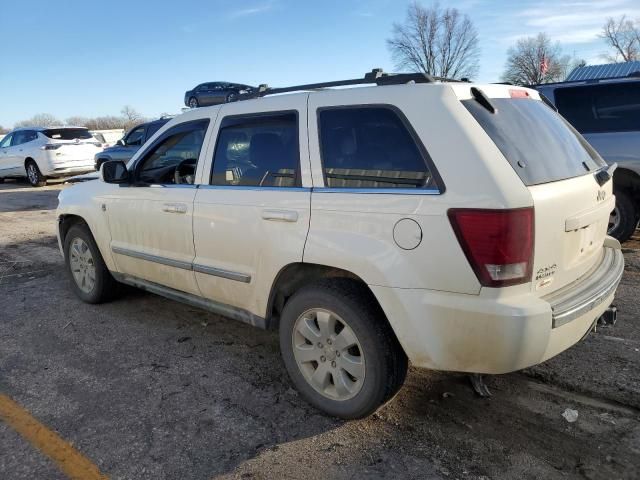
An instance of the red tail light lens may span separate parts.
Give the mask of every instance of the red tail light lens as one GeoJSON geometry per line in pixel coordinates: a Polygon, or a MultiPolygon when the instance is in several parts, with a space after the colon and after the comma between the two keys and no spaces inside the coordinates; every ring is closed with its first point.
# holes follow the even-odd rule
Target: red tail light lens
{"type": "Polygon", "coordinates": [[[450,209],[448,215],[459,242],[481,284],[488,287],[500,287],[530,282],[532,274],[533,247],[534,237],[534,208],[523,208],[521,209],[491,210],[483,209],[450,209]]]}

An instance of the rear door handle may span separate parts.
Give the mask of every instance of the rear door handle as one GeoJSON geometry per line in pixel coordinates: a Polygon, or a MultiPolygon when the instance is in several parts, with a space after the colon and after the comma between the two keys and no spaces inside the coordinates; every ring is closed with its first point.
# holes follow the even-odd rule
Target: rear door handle
{"type": "Polygon", "coordinates": [[[298,212],[289,210],[262,210],[262,219],[271,221],[297,222],[298,218],[298,212]]]}
{"type": "Polygon", "coordinates": [[[162,205],[162,211],[169,213],[172,213],[183,214],[187,212],[187,206],[186,204],[174,203],[167,203],[162,205]]]}

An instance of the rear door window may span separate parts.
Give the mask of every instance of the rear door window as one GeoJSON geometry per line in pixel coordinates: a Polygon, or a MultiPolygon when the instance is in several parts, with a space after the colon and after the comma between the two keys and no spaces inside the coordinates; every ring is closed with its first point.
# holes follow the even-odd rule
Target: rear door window
{"type": "Polygon", "coordinates": [[[372,107],[342,107],[322,109],[318,113],[320,129],[320,140],[321,154],[326,187],[333,188],[408,188],[412,189],[436,186],[430,169],[427,164],[425,156],[407,126],[393,108],[382,106],[372,107]]]}
{"type": "Polygon", "coordinates": [[[603,83],[595,85],[560,88],[555,90],[556,105],[560,113],[579,131],[583,133],[613,132],[620,131],[640,131],[640,82],[622,82],[620,83],[603,83]]]}
{"type": "Polygon", "coordinates": [[[531,186],[576,177],[598,169],[606,164],[580,134],[559,115],[541,101],[525,98],[493,98],[489,99],[497,111],[493,114],[476,100],[463,100],[462,103],[483,128],[509,162],[526,186],[531,186]]]}

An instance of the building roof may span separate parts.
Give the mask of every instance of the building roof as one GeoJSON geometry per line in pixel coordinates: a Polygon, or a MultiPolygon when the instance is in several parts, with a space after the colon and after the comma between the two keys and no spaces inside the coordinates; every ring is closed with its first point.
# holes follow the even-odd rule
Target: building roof
{"type": "Polygon", "coordinates": [[[566,79],[566,81],[570,81],[591,80],[618,77],[624,77],[636,72],[640,72],[640,61],[635,61],[633,62],[628,62],[578,67],[573,70],[566,79]]]}

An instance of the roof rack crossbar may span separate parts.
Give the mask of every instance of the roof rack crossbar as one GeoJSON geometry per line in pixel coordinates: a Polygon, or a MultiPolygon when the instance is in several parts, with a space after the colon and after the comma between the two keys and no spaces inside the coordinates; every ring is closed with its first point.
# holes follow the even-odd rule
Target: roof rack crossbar
{"type": "Polygon", "coordinates": [[[409,73],[391,74],[385,73],[382,69],[376,68],[365,74],[363,78],[350,79],[299,85],[286,87],[272,88],[265,84],[260,85],[256,91],[249,93],[240,95],[237,99],[241,100],[250,99],[264,96],[298,91],[311,90],[343,86],[371,84],[381,85],[395,85],[404,84],[412,82],[419,83],[432,83],[439,81],[459,82],[459,80],[448,79],[441,77],[436,77],[422,73],[409,73]]]}

